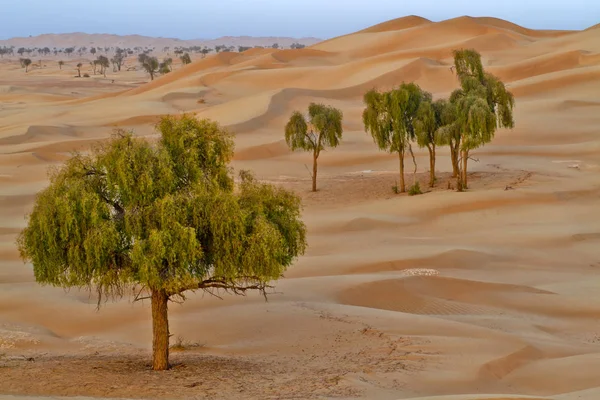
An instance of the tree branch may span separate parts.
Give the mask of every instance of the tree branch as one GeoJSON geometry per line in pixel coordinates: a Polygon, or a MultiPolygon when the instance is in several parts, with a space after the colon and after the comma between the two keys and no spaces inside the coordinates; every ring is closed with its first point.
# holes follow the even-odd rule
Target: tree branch
{"type": "Polygon", "coordinates": [[[214,295],[211,291],[213,289],[220,289],[238,295],[245,295],[248,290],[257,290],[262,293],[267,301],[266,290],[268,288],[273,288],[273,286],[268,285],[256,276],[242,276],[235,279],[229,279],[222,277],[214,277],[190,286],[180,288],[167,293],[168,297],[175,296],[182,296],[184,292],[188,291],[203,290],[214,295]]]}

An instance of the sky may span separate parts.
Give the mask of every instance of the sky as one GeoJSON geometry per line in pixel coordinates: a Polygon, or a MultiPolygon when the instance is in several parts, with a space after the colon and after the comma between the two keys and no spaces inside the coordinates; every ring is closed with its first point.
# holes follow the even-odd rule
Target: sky
{"type": "Polygon", "coordinates": [[[160,0],[105,0],[95,1],[73,0],[0,0],[3,5],[0,17],[0,39],[4,39],[48,33],[67,33],[71,32],[129,34],[186,39],[209,39],[225,36],[277,36],[329,38],[353,32],[384,21],[408,15],[416,15],[437,21],[464,15],[498,17],[533,29],[584,29],[600,22],[600,0],[594,0],[416,0],[160,0]]]}

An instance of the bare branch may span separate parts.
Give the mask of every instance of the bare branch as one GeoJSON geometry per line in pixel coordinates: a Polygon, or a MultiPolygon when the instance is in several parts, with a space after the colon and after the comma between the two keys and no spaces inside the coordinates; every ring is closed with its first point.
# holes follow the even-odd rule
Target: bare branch
{"type": "Polygon", "coordinates": [[[228,293],[232,293],[238,295],[245,295],[248,290],[256,290],[262,293],[267,301],[266,289],[274,287],[269,285],[268,285],[258,277],[254,276],[243,276],[241,277],[233,278],[229,279],[224,277],[214,277],[190,286],[180,288],[168,293],[168,297],[175,296],[179,296],[183,297],[183,293],[187,291],[203,290],[210,294],[220,298],[211,291],[214,289],[218,290],[221,289],[228,293]]]}

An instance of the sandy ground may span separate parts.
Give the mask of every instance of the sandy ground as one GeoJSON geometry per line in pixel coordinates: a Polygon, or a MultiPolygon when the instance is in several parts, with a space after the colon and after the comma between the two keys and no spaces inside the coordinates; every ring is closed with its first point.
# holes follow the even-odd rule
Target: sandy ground
{"type": "MultiPolygon", "coordinates": [[[[598,399],[600,359],[600,165],[600,32],[598,28],[577,32],[530,31],[501,20],[462,18],[436,23],[414,17],[398,20],[296,51],[252,50],[243,54],[219,54],[183,67],[177,63],[172,73],[149,83],[143,73],[132,71],[77,79],[71,62],[61,70],[51,62],[26,74],[13,60],[0,62],[0,393],[14,396],[73,396],[127,398],[351,398],[465,400],[502,399],[598,399]],[[115,126],[134,129],[140,135],[152,135],[156,116],[185,111],[216,119],[237,133],[235,168],[251,168],[262,179],[294,189],[304,198],[304,217],[309,229],[309,251],[286,274],[267,303],[259,296],[214,298],[198,294],[170,307],[171,332],[182,340],[182,349],[173,353],[173,370],[158,374],[149,371],[151,332],[149,304],[133,304],[126,299],[95,310],[95,299],[84,293],[37,286],[29,266],[21,262],[13,243],[38,190],[46,186],[46,168],[65,160],[71,151],[107,137],[115,126]],[[517,98],[515,130],[498,132],[493,143],[477,151],[471,164],[471,190],[463,194],[448,189],[450,166],[447,149],[439,149],[437,188],[419,197],[392,194],[397,174],[397,158],[379,152],[361,126],[362,94],[373,86],[384,88],[412,79],[439,98],[458,86],[450,69],[452,49],[469,46],[481,51],[486,67],[509,83],[517,98]],[[343,144],[320,157],[320,192],[309,193],[308,154],[288,152],[283,141],[283,125],[294,108],[306,107],[310,101],[322,101],[343,108],[346,118],[343,144]]],[[[425,187],[428,164],[425,152],[419,151],[419,178],[425,187]]]]}

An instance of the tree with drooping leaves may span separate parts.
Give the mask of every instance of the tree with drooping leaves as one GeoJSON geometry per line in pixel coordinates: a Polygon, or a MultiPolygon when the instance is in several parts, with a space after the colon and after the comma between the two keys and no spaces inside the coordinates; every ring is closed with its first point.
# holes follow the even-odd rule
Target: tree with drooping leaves
{"type": "MultiPolygon", "coordinates": [[[[414,122],[420,105],[426,95],[416,83],[402,83],[398,88],[385,92],[381,92],[373,89],[366,93],[363,98],[365,106],[362,116],[365,129],[372,137],[379,149],[398,154],[399,162],[400,193],[406,192],[404,174],[404,158],[407,150],[412,154],[414,163],[414,155],[412,151],[411,143],[415,138],[414,122]]],[[[416,161],[415,164],[414,181],[412,185],[416,184],[416,161]]]]}
{"type": "Polygon", "coordinates": [[[442,126],[442,118],[447,102],[443,99],[439,99],[433,102],[431,95],[427,94],[421,103],[417,111],[415,123],[415,136],[419,147],[428,149],[430,162],[430,175],[429,186],[432,187],[435,185],[436,177],[435,171],[436,165],[436,150],[438,145],[444,144],[441,135],[440,127],[442,126]]]}
{"type": "Polygon", "coordinates": [[[308,115],[306,116],[298,111],[294,111],[285,128],[285,141],[292,151],[299,150],[308,151],[312,152],[313,161],[312,184],[312,191],[317,192],[317,183],[318,159],[321,151],[328,147],[333,148],[337,147],[340,143],[342,137],[343,129],[342,125],[343,115],[342,111],[334,107],[316,103],[311,103],[308,108],[308,115]]]}
{"type": "Polygon", "coordinates": [[[130,291],[135,300],[150,299],[152,315],[153,349],[153,370],[169,369],[169,338],[168,301],[184,301],[187,292],[221,290],[239,295],[255,289],[265,295],[268,288],[306,248],[306,228],[301,219],[301,202],[298,196],[282,188],[256,181],[249,171],[241,171],[239,184],[235,183],[229,166],[233,153],[232,136],[216,123],[189,115],[163,117],[157,126],[162,136],[156,145],[131,133],[120,130],[108,141],[94,147],[89,155],[77,154],[51,173],[49,186],[38,194],[26,226],[16,240],[22,258],[32,263],[36,281],[41,284],[67,288],[74,287],[93,289],[97,292],[99,308],[103,299],[119,298],[130,291]]]}
{"type": "MultiPolygon", "coordinates": [[[[460,151],[460,162],[452,161],[458,165],[459,173],[459,190],[468,188],[467,171],[469,152],[492,141],[497,128],[507,128],[512,129],[514,125],[513,109],[515,104],[513,95],[499,78],[484,70],[480,54],[472,49],[454,50],[454,67],[461,87],[453,92],[450,97],[450,102],[454,104],[455,119],[451,126],[454,133],[458,133],[458,137],[455,141],[460,151]]],[[[459,155],[455,152],[454,157],[458,158],[459,155]]]]}

